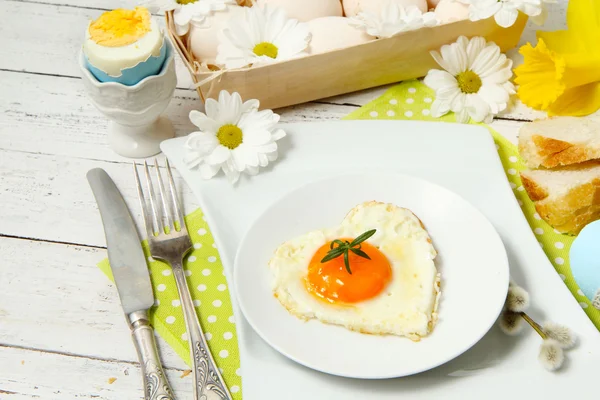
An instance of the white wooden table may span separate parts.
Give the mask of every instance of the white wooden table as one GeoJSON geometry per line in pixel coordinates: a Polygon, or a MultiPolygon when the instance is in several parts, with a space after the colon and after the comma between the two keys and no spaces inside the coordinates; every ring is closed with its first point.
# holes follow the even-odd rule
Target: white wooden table
{"type": "MultiPolygon", "coordinates": [[[[87,22],[107,9],[135,6],[136,2],[124,0],[0,0],[0,200],[0,399],[105,399],[118,400],[143,398],[142,382],[136,356],[114,287],[95,266],[106,255],[105,242],[98,212],[84,174],[93,167],[103,167],[115,180],[133,210],[137,210],[130,161],[113,153],[106,145],[107,121],[92,105],[84,93],[76,60],[87,22]]],[[[338,119],[380,95],[386,88],[380,88],[278,110],[284,123],[291,122],[338,119]]],[[[190,89],[190,77],[180,62],[178,68],[178,88],[167,112],[181,136],[194,130],[186,115],[200,104],[196,92],[190,89]]],[[[191,398],[192,377],[181,377],[187,367],[162,340],[159,345],[170,382],[180,399],[191,398]]],[[[537,114],[518,103],[491,125],[514,142],[521,123],[535,118],[537,114]]],[[[566,0],[551,6],[550,17],[543,30],[564,29],[566,0]]],[[[184,193],[185,208],[189,212],[197,206],[188,188],[180,184],[184,193]]],[[[535,27],[529,24],[521,41],[535,40],[535,27]]],[[[516,49],[509,54],[518,62],[516,49]]]]}

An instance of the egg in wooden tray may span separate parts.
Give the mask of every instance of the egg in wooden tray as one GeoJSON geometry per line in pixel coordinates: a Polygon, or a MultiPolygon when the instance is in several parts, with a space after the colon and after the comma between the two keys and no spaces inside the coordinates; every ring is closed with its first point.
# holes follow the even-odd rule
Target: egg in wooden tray
{"type": "Polygon", "coordinates": [[[360,204],[351,210],[338,227],[313,231],[287,241],[278,247],[269,262],[272,278],[273,293],[284,308],[297,317],[306,320],[315,319],[328,324],[340,325],[351,330],[369,334],[402,336],[417,341],[426,336],[433,330],[437,319],[437,308],[440,295],[440,275],[437,270],[434,261],[437,254],[429,235],[418,217],[409,210],[395,205],[372,201],[360,204]]]}

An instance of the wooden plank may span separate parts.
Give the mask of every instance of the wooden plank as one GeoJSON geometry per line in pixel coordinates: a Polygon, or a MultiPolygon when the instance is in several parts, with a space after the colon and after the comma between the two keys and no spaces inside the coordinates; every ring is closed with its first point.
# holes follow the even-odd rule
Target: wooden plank
{"type": "MultiPolygon", "coordinates": [[[[135,363],[137,358],[115,287],[95,265],[106,256],[106,251],[101,249],[7,238],[1,238],[3,267],[0,271],[0,281],[4,283],[0,294],[0,343],[5,346],[17,346],[107,360],[135,363]]],[[[162,339],[159,345],[164,366],[182,369],[187,368],[183,362],[162,339]]],[[[0,371],[0,383],[4,374],[0,371]]]]}
{"type": "MultiPolygon", "coordinates": [[[[108,162],[78,158],[0,150],[0,195],[0,222],[0,234],[5,235],[104,247],[105,242],[100,219],[92,194],[85,177],[86,172],[93,168],[102,167],[111,175],[121,190],[131,210],[139,217],[139,206],[135,189],[131,164],[108,162]]],[[[181,186],[185,210],[190,213],[197,207],[189,189],[179,180],[179,175],[175,172],[175,181],[181,186]]]]}
{"type": "Polygon", "coordinates": [[[143,3],[143,1],[133,0],[100,0],[102,1],[94,0],[50,0],[1,0],[4,1],[10,1],[26,3],[46,4],[51,5],[67,6],[77,8],[90,8],[100,10],[109,10],[117,8],[132,8],[143,3]]]}
{"type": "MultiPolygon", "coordinates": [[[[0,97],[0,109],[4,110],[3,117],[0,121],[0,149],[82,158],[127,162],[131,161],[115,154],[107,145],[106,140],[108,121],[91,103],[84,91],[83,85],[80,79],[63,78],[0,71],[0,81],[4,95],[0,97]]],[[[342,118],[357,107],[309,103],[277,110],[281,114],[283,123],[289,122],[317,121],[342,118]]],[[[165,113],[173,123],[178,135],[185,135],[197,129],[189,122],[188,115],[191,110],[200,108],[201,104],[196,91],[178,90],[165,113]]]]}
{"type": "MultiPolygon", "coordinates": [[[[81,357],[50,353],[24,349],[0,346],[2,357],[0,381],[0,400],[30,400],[34,399],[63,400],[81,399],[110,400],[140,399],[144,397],[143,384],[140,370],[137,364],[122,362],[109,362],[81,357]]],[[[193,384],[191,375],[183,376],[182,370],[166,369],[166,374],[177,399],[191,399],[193,384]]]]}

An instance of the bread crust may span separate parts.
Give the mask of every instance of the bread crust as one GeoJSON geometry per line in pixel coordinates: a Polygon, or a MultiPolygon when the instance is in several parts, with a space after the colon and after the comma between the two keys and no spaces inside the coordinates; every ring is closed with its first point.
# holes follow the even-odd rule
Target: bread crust
{"type": "Polygon", "coordinates": [[[565,195],[557,199],[552,200],[546,199],[547,196],[539,200],[533,200],[538,197],[535,189],[530,193],[528,187],[539,187],[536,183],[529,179],[525,178],[524,182],[524,186],[531,199],[536,202],[535,207],[539,215],[543,219],[561,233],[578,234],[584,226],[600,218],[600,178],[596,178],[589,182],[576,187],[571,190],[565,195]],[[525,180],[530,182],[525,186],[525,180]]]}
{"type": "Polygon", "coordinates": [[[520,175],[522,182],[523,186],[528,194],[531,200],[535,202],[545,199],[549,195],[547,191],[541,186],[537,184],[534,180],[530,178],[526,172],[521,172],[520,175]]]}
{"type": "Polygon", "coordinates": [[[587,119],[572,118],[572,121],[567,119],[572,117],[556,117],[542,122],[534,122],[526,124],[521,128],[519,139],[519,152],[528,167],[533,168],[543,167],[548,168],[553,168],[581,163],[591,160],[600,159],[600,149],[597,144],[590,143],[582,138],[581,143],[570,140],[574,137],[569,134],[569,129],[582,129],[584,133],[592,132],[596,136],[600,136],[600,122],[587,119]],[[549,129],[557,129],[565,134],[566,140],[549,137],[545,132],[549,129]],[[552,121],[561,119],[554,124],[552,121]],[[550,124],[554,125],[550,128],[550,124]]]}

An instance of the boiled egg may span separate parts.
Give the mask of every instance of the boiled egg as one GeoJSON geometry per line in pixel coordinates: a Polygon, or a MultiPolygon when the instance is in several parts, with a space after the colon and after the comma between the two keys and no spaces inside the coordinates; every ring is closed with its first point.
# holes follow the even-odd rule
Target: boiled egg
{"type": "Polygon", "coordinates": [[[393,205],[376,202],[368,202],[355,206],[338,227],[314,231],[289,240],[277,248],[269,263],[273,278],[272,285],[274,296],[292,315],[305,320],[315,319],[328,324],[340,325],[350,330],[373,334],[403,336],[417,341],[431,333],[437,319],[437,308],[440,292],[440,277],[434,263],[436,251],[427,232],[419,220],[410,210],[393,205]],[[348,260],[350,271],[346,268],[343,255],[323,263],[322,259],[335,245],[334,240],[350,241],[373,228],[377,232],[360,246],[360,250],[368,255],[369,260],[350,251],[348,260]]]}
{"type": "Polygon", "coordinates": [[[159,72],[166,57],[166,47],[163,33],[147,9],[143,7],[137,7],[133,10],[123,9],[117,9],[105,12],[97,19],[90,23],[86,32],[83,50],[90,71],[99,80],[103,82],[110,81],[118,82],[128,85],[134,85],[144,78],[159,72]]]}
{"type": "Polygon", "coordinates": [[[312,35],[312,37],[307,50],[308,54],[316,54],[323,53],[364,43],[375,39],[363,31],[351,25],[349,18],[339,17],[324,17],[312,20],[308,22],[309,29],[312,35]]]}
{"type": "Polygon", "coordinates": [[[206,23],[200,26],[191,23],[188,40],[188,45],[192,53],[197,61],[211,65],[215,65],[215,60],[219,43],[219,36],[221,32],[227,25],[231,18],[241,18],[244,14],[244,7],[233,5],[228,5],[226,9],[221,11],[215,11],[206,23]]]}
{"type": "Polygon", "coordinates": [[[300,21],[307,22],[313,19],[330,16],[343,16],[342,6],[340,0],[262,0],[262,3],[280,7],[285,10],[288,18],[296,19],[300,21]]]}
{"type": "Polygon", "coordinates": [[[436,19],[441,23],[448,23],[468,19],[469,13],[469,6],[460,2],[453,0],[441,0],[435,9],[436,19]]]}
{"type": "Polygon", "coordinates": [[[428,8],[427,1],[425,0],[342,0],[345,17],[352,17],[357,15],[361,12],[367,12],[379,15],[383,9],[388,3],[389,1],[393,1],[406,7],[413,5],[417,7],[423,13],[427,12],[428,8]]]}

